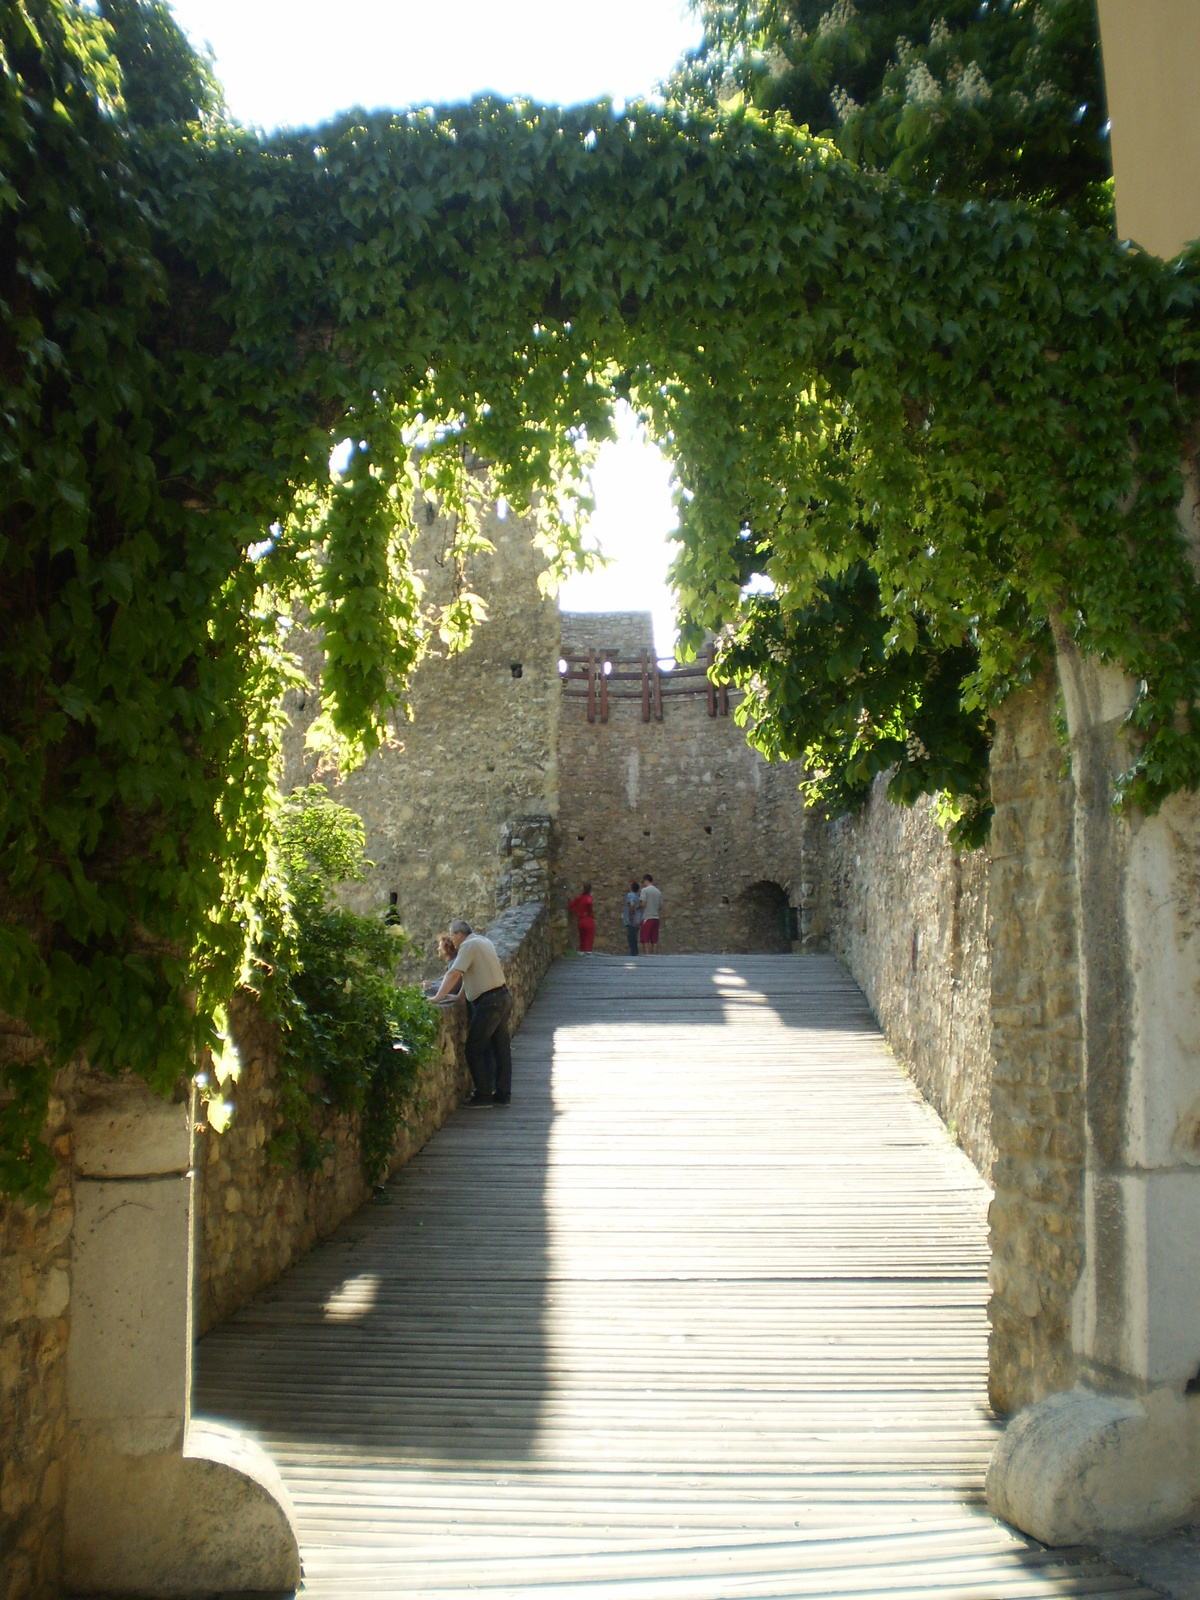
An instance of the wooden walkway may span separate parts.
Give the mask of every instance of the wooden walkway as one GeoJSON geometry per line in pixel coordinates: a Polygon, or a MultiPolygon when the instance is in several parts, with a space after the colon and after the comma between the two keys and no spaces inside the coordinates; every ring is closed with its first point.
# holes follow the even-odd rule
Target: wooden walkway
{"type": "Polygon", "coordinates": [[[279,1463],[299,1509],[307,1596],[575,1600],[781,1600],[785,1597],[1152,1597],[1085,1553],[1049,1553],[993,1521],[982,1507],[982,1478],[997,1432],[985,1409],[986,1187],[886,1052],[859,992],[828,957],[596,957],[557,963],[516,1039],[514,1104],[506,1111],[461,1111],[391,1187],[391,1203],[371,1205],[200,1346],[195,1409],[252,1426],[279,1463]]]}

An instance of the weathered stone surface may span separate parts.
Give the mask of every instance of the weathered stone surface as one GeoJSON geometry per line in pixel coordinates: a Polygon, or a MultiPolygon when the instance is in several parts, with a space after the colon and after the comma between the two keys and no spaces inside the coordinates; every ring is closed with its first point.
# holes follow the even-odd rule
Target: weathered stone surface
{"type": "Polygon", "coordinates": [[[273,1462],[250,1437],[205,1421],[190,1425],[181,1449],[131,1454],[113,1450],[107,1434],[78,1434],[73,1442],[67,1518],[66,1565],[73,1592],[164,1599],[168,1596],[205,1598],[221,1594],[286,1595],[300,1584],[301,1569],[292,1502],[273,1462]]]}
{"type": "Polygon", "coordinates": [[[829,908],[832,948],[843,957],[867,998],[893,1050],[983,1174],[988,1177],[992,1163],[988,917],[988,863],[984,853],[955,853],[925,800],[910,809],[889,804],[881,776],[862,810],[831,825],[828,840],[829,908]]]}
{"type": "Polygon", "coordinates": [[[992,1512],[1051,1546],[1092,1542],[1123,1533],[1148,1533],[1172,1527],[1200,1509],[1200,1397],[1188,1398],[1163,1388],[1140,1398],[1101,1395],[1080,1388],[1053,1394],[1020,1412],[1007,1428],[990,1462],[985,1489],[992,1512]]]}
{"type": "Polygon", "coordinates": [[[1055,675],[1047,672],[1030,691],[1010,698],[998,717],[990,767],[995,817],[988,855],[991,988],[991,1125],[995,1156],[992,1172],[989,1391],[995,1409],[1004,1415],[1073,1384],[1072,1303],[1082,1266],[1084,1127],[1073,817],[1074,791],[1052,720],[1057,690],[1055,675]]]}
{"type": "MultiPolygon", "coordinates": [[[[231,1006],[231,1025],[241,1052],[243,1070],[230,1092],[236,1108],[232,1122],[220,1136],[210,1128],[197,1129],[197,1213],[196,1324],[200,1334],[245,1303],[370,1198],[371,1189],[363,1175],[357,1124],[353,1117],[329,1113],[318,1132],[331,1152],[317,1171],[309,1173],[273,1160],[265,1132],[275,1126],[278,1095],[277,1037],[244,997],[231,1006]]],[[[465,1090],[465,1020],[460,1007],[446,1008],[433,1059],[421,1076],[414,1108],[400,1131],[391,1171],[395,1171],[417,1152],[457,1105],[465,1090]]]]}
{"type": "MultiPolygon", "coordinates": [[[[618,953],[628,950],[620,913],[630,880],[649,872],[664,895],[660,948],[665,952],[790,951],[789,909],[798,913],[802,944],[820,949],[825,928],[813,917],[817,839],[797,790],[802,770],[796,765],[771,765],[752,749],[732,715],[710,717],[706,696],[664,698],[662,721],[643,721],[640,699],[610,700],[608,721],[587,722],[587,700],[563,697],[559,735],[562,868],[571,895],[590,881],[596,906],[596,950],[618,953]]],[[[631,670],[641,650],[652,651],[651,614],[562,614],[564,649],[621,651],[631,670]]]]}
{"type": "Polygon", "coordinates": [[[1048,673],[1028,692],[1014,696],[998,713],[990,770],[995,815],[987,851],[955,854],[925,801],[909,810],[888,804],[881,777],[862,811],[831,826],[826,847],[831,940],[860,984],[898,1056],[996,1191],[991,1209],[990,1396],[1002,1415],[1073,1383],[1072,1301],[1083,1259],[1082,1183],[1085,1145],[1073,839],[1073,790],[1052,721],[1056,683],[1048,673]]]}
{"type": "MultiPolygon", "coordinates": [[[[560,944],[566,934],[555,858],[558,805],[559,627],[556,603],[539,592],[538,579],[546,564],[531,520],[499,519],[491,506],[483,520],[483,532],[496,548],[469,561],[467,581],[486,603],[487,615],[468,649],[452,657],[437,639],[413,676],[409,698],[410,721],[397,723],[395,741],[338,784],[327,774],[338,800],[352,807],[364,820],[372,869],[366,883],[346,887],[344,901],[360,913],[385,911],[393,894],[400,923],[424,950],[402,968],[412,976],[440,971],[433,942],[455,916],[485,928],[507,906],[537,899],[558,913],[560,944]]],[[[305,748],[305,734],[319,711],[318,696],[311,691],[284,699],[292,723],[285,739],[285,793],[317,774],[317,757],[305,748]]],[[[445,560],[451,525],[440,517],[425,527],[414,554],[429,605],[450,600],[455,576],[445,560]]],[[[320,640],[309,634],[298,645],[311,681],[316,682],[320,665],[320,640]]]]}

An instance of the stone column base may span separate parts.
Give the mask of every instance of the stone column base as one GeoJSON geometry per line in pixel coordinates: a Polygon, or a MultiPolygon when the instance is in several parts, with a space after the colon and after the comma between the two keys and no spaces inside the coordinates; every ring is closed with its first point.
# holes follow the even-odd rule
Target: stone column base
{"type": "Polygon", "coordinates": [[[78,1594],[165,1597],[213,1596],[224,1593],[281,1597],[293,1593],[301,1581],[301,1568],[292,1502],[273,1462],[252,1439],[215,1424],[192,1422],[182,1448],[124,1454],[107,1433],[75,1431],[71,1450],[66,1511],[65,1572],[67,1589],[78,1594]]]}
{"type": "Polygon", "coordinates": [[[986,1479],[987,1503],[994,1514],[1045,1544],[1053,1546],[1093,1542],[1109,1535],[1157,1532],[1183,1522],[1200,1509],[1200,1397],[1190,1398],[1164,1387],[1137,1398],[1106,1396],[1078,1388],[1048,1397],[1016,1414],[992,1455],[986,1479]]]}

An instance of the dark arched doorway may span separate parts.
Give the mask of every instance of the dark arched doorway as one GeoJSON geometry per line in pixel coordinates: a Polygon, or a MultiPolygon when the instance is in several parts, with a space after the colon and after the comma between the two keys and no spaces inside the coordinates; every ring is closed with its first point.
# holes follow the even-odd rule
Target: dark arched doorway
{"type": "Polygon", "coordinates": [[[730,951],[738,953],[791,953],[795,913],[784,888],[775,881],[761,880],[744,889],[734,900],[732,910],[730,951]]]}

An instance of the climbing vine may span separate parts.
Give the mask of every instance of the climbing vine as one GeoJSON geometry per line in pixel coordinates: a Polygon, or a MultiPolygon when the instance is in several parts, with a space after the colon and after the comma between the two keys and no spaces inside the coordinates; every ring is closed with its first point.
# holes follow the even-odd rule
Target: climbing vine
{"type": "Polygon", "coordinates": [[[131,1067],[165,1089],[217,1038],[219,1009],[241,978],[266,866],[281,691],[295,671],[287,636],[300,616],[316,616],[325,636],[325,735],[343,760],[376,746],[404,714],[405,683],[430,629],[470,626],[469,596],[454,615],[430,615],[409,559],[420,504],[432,493],[477,537],[471,464],[479,457],[518,513],[534,505],[560,568],[579,558],[581,446],[605,437],[615,396],[628,395],[675,458],[682,490],[684,644],[741,616],[748,574],[770,578],[771,626],[785,632],[859,572],[877,586],[884,654],[971,650],[958,701],[976,719],[1033,672],[1053,621],[1127,670],[1139,685],[1124,803],[1150,806],[1200,777],[1196,585],[1174,520],[1195,406],[1198,261],[1161,264],[1058,212],[915,197],[776,115],[675,106],[560,110],[487,100],[439,112],[345,117],[323,128],[262,139],[226,122],[198,74],[192,105],[162,116],[133,23],[164,11],[125,0],[117,27],[74,0],[0,0],[0,363],[5,403],[0,425],[0,768],[0,1008],[22,1021],[45,1055],[5,1069],[3,1180],[8,1192],[36,1193],[46,1173],[38,1137],[51,1068],[82,1048],[98,1067],[131,1067]]]}
{"type": "MultiPolygon", "coordinates": [[[[279,1041],[279,1103],[269,1148],[274,1159],[312,1171],[327,1152],[321,1136],[326,1106],[359,1118],[363,1167],[369,1182],[384,1177],[396,1137],[438,1033],[439,1015],[415,987],[396,984],[394,970],[407,942],[400,928],[346,909],[334,899],[337,887],[366,879],[365,830],[357,814],[336,802],[320,784],[297,790],[275,811],[268,871],[257,893],[244,984],[258,996],[262,1014],[277,1026],[279,1041]]],[[[214,1076],[234,1052],[224,1045],[216,1057],[214,1076]]]]}

